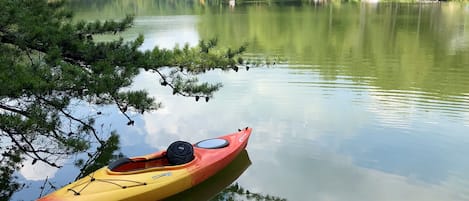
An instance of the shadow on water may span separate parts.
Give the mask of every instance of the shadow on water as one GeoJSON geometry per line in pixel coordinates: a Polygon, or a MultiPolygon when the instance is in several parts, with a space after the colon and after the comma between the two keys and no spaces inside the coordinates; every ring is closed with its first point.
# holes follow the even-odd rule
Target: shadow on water
{"type": "Polygon", "coordinates": [[[185,191],[164,200],[166,201],[177,201],[181,200],[202,201],[210,200],[211,199],[221,192],[231,184],[251,165],[251,162],[247,151],[243,150],[232,163],[216,174],[212,177],[198,185],[185,191]]]}
{"type": "Polygon", "coordinates": [[[178,201],[182,200],[189,201],[205,201],[210,200],[214,201],[225,200],[254,200],[277,201],[287,201],[285,199],[270,195],[265,195],[251,192],[244,188],[233,182],[244,173],[251,164],[251,161],[247,151],[243,150],[233,162],[212,177],[198,185],[185,191],[168,198],[164,201],[178,201]]]}

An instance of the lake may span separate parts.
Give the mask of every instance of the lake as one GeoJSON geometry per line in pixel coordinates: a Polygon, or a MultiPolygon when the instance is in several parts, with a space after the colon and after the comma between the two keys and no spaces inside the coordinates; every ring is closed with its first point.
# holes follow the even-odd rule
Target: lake
{"type": "MultiPolygon", "coordinates": [[[[141,155],[165,148],[174,140],[183,140],[193,142],[233,132],[239,128],[252,127],[253,132],[245,155],[213,180],[185,194],[180,195],[173,200],[196,200],[200,195],[219,192],[231,183],[258,195],[297,201],[318,201],[341,200],[347,201],[446,200],[469,200],[469,3],[335,3],[315,3],[311,1],[270,1],[236,2],[233,6],[229,2],[133,0],[73,0],[69,5],[76,13],[75,19],[89,20],[121,19],[127,14],[136,14],[134,27],[118,36],[130,41],[142,33],[146,38],[141,50],[157,47],[171,48],[178,44],[196,45],[200,39],[217,38],[221,47],[237,47],[247,42],[246,60],[261,63],[236,72],[212,71],[199,76],[202,81],[223,83],[224,87],[208,102],[172,95],[170,89],[161,87],[157,76],[143,71],[135,80],[134,88],[147,89],[165,108],[144,115],[132,114],[136,124],[130,127],[126,126],[126,119],[111,107],[104,109],[105,116],[101,121],[110,129],[120,132],[122,151],[127,156],[141,155]],[[217,181],[224,185],[213,186],[217,181]]],[[[65,168],[59,170],[26,164],[18,174],[30,186],[15,195],[14,199],[36,199],[45,176],[58,187],[74,179],[78,172],[71,161],[64,161],[65,168]]],[[[247,199],[246,194],[233,195],[238,201],[247,199]]],[[[110,40],[116,36],[100,36],[97,40],[110,40]]],[[[228,198],[226,192],[216,199],[228,198]]]]}

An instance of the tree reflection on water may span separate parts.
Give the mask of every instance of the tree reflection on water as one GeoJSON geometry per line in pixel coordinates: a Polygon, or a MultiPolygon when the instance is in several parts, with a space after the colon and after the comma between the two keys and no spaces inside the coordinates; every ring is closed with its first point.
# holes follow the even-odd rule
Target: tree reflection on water
{"type": "Polygon", "coordinates": [[[192,188],[166,199],[165,201],[175,201],[179,200],[196,201],[203,201],[210,200],[214,201],[237,200],[253,200],[276,201],[282,201],[287,200],[275,196],[256,193],[250,191],[241,186],[237,182],[233,184],[247,169],[251,165],[251,161],[249,157],[248,152],[244,150],[226,167],[222,170],[207,180],[192,188]]]}

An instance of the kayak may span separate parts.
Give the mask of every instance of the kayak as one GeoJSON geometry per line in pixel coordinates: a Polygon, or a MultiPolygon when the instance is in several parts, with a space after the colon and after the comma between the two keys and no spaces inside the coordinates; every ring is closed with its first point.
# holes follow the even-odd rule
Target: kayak
{"type": "Polygon", "coordinates": [[[200,141],[192,145],[181,141],[174,142],[165,150],[142,156],[120,159],[48,195],[38,200],[41,201],[71,201],[94,200],[136,200],[140,201],[151,200],[151,201],[163,199],[188,189],[206,180],[221,170],[229,164],[246,148],[252,129],[253,128],[246,128],[234,133],[215,138],[200,141]]]}

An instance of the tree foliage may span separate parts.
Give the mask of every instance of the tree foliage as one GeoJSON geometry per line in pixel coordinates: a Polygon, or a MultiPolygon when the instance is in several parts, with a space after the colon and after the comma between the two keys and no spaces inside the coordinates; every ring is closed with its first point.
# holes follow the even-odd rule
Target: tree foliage
{"type": "MultiPolygon", "coordinates": [[[[2,156],[0,162],[1,186],[0,195],[2,199],[8,199],[12,192],[21,186],[13,182],[12,173],[19,168],[26,157],[33,159],[33,163],[40,161],[54,167],[61,167],[55,162],[61,158],[83,152],[93,147],[97,147],[97,154],[90,154],[90,159],[112,159],[112,152],[99,152],[106,149],[118,149],[116,134],[106,135],[98,132],[94,126],[96,116],[77,115],[75,109],[79,103],[96,106],[116,105],[122,115],[128,118],[128,125],[134,124],[128,113],[132,111],[142,113],[158,109],[161,105],[144,90],[128,90],[134,77],[142,70],[154,72],[157,82],[163,86],[171,88],[176,95],[208,99],[220,88],[221,84],[200,83],[196,78],[196,74],[215,69],[238,69],[238,56],[245,48],[223,51],[216,48],[216,39],[207,42],[201,41],[198,47],[185,46],[172,49],[161,49],[156,46],[153,50],[143,51],[138,50],[144,40],[142,35],[133,41],[127,42],[121,39],[110,42],[95,41],[93,37],[100,34],[117,34],[132,26],[133,16],[128,16],[119,21],[72,22],[73,13],[64,7],[65,1],[31,0],[0,0],[0,83],[0,140],[2,156]]],[[[81,163],[80,167],[91,172],[90,165],[81,163]]]]}

